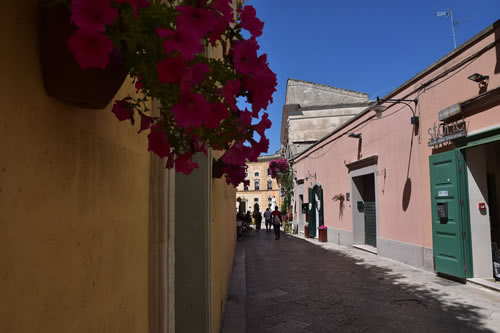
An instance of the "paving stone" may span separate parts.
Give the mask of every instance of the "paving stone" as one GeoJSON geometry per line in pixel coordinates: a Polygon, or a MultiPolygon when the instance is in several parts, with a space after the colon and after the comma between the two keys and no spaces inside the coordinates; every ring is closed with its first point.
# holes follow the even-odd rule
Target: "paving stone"
{"type": "Polygon", "coordinates": [[[245,248],[247,309],[246,316],[246,332],[393,332],[500,332],[500,295],[470,285],[466,285],[443,279],[430,272],[425,271],[355,249],[284,235],[277,241],[268,233],[249,233],[237,246],[245,248]]]}

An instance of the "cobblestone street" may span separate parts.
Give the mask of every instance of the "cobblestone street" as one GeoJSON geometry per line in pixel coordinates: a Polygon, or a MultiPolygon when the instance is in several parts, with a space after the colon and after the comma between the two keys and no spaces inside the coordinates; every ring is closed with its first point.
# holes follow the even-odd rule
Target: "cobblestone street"
{"type": "MultiPolygon", "coordinates": [[[[296,237],[282,234],[281,240],[275,241],[273,233],[266,233],[265,229],[258,232],[252,231],[238,244],[237,255],[244,259],[244,277],[240,270],[239,283],[244,278],[244,305],[230,292],[228,309],[230,313],[235,300],[240,306],[246,306],[246,332],[477,332],[494,332],[500,329],[500,295],[488,290],[447,280],[425,271],[355,249],[342,247],[331,243],[321,244],[314,240],[306,240],[296,237]]],[[[243,330],[229,327],[231,320],[227,318],[224,332],[243,330]]],[[[240,320],[239,325],[245,322],[240,320]]]]}

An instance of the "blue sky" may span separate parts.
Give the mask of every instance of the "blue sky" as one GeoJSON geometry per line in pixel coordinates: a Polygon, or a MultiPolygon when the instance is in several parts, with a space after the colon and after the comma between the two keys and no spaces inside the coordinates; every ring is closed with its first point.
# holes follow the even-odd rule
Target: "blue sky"
{"type": "Polygon", "coordinates": [[[453,12],[454,20],[466,20],[455,27],[457,47],[500,18],[500,0],[422,0],[418,1],[398,0],[349,0],[246,0],[245,3],[256,8],[258,17],[265,23],[263,35],[258,38],[261,47],[260,52],[267,53],[271,69],[277,74],[278,80],[277,92],[273,95],[274,103],[267,108],[273,124],[267,133],[270,140],[269,155],[280,148],[281,113],[285,98],[286,80],[291,78],[364,92],[372,99],[385,95],[454,49],[450,19],[435,16],[435,11],[445,11],[449,7],[453,12]]]}

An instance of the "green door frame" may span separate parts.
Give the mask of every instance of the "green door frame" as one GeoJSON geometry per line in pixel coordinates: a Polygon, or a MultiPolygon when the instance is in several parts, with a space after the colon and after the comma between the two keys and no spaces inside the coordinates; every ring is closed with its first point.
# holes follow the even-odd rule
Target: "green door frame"
{"type": "Polygon", "coordinates": [[[474,275],[473,269],[471,232],[469,196],[468,175],[468,169],[467,162],[466,153],[465,149],[455,149],[456,151],[460,151],[463,158],[461,166],[458,166],[463,168],[462,176],[460,180],[461,184],[460,188],[461,192],[460,194],[463,201],[463,205],[461,206],[463,219],[463,227],[465,232],[464,245],[464,254],[465,256],[464,261],[467,267],[466,278],[472,278],[474,275]]]}
{"type": "Polygon", "coordinates": [[[309,203],[309,208],[308,212],[309,216],[309,229],[310,237],[313,238],[317,236],[316,228],[324,224],[324,216],[323,191],[321,185],[315,184],[313,187],[308,189],[309,203]],[[319,203],[318,219],[316,219],[316,212],[317,208],[316,199],[316,195],[318,196],[320,205],[319,203]]]}
{"type": "Polygon", "coordinates": [[[314,193],[313,188],[308,188],[308,203],[309,201],[308,208],[308,216],[309,234],[311,238],[317,237],[316,236],[316,220],[315,210],[316,210],[314,197],[314,193]]]}

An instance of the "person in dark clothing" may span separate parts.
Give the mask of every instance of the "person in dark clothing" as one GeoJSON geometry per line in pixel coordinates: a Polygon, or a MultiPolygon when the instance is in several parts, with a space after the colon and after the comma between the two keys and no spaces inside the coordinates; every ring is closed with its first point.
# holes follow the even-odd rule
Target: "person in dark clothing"
{"type": "Polygon", "coordinates": [[[261,228],[262,216],[262,215],[259,210],[259,205],[257,204],[255,204],[254,207],[253,217],[255,222],[257,232],[258,230],[259,232],[261,228]]]}
{"type": "Polygon", "coordinates": [[[273,224],[275,235],[275,240],[279,240],[280,238],[280,228],[282,220],[282,216],[280,211],[278,210],[278,206],[275,206],[275,210],[271,213],[272,217],[271,219],[273,224]]]}
{"type": "Polygon", "coordinates": [[[252,220],[251,212],[249,211],[248,210],[245,216],[244,221],[248,226],[248,228],[251,224],[252,220]]]}
{"type": "Polygon", "coordinates": [[[271,212],[269,208],[268,207],[264,213],[265,224],[266,228],[266,232],[272,231],[271,230],[272,225],[271,218],[271,212]]]}
{"type": "Polygon", "coordinates": [[[241,240],[242,238],[242,229],[244,218],[244,213],[242,212],[238,212],[236,215],[237,234],[237,240],[241,240]]]}

